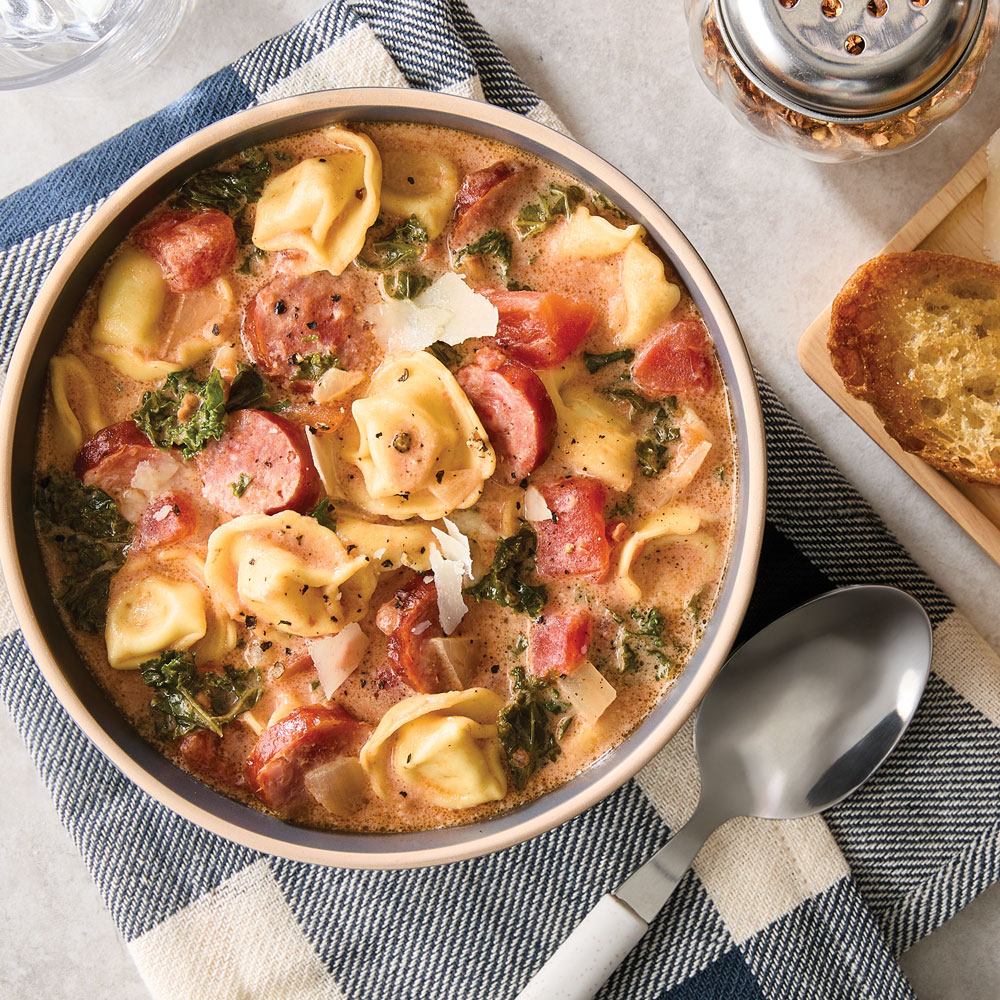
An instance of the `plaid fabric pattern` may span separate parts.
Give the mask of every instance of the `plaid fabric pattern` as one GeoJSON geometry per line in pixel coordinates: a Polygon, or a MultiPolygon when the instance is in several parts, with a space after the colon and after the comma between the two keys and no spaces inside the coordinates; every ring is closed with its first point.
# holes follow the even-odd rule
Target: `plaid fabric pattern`
{"type": "MultiPolygon", "coordinates": [[[[542,837],[492,856],[434,869],[397,872],[345,871],[280,860],[229,843],[173,815],[131,784],[88,743],[55,699],[33,662],[5,599],[0,602],[0,696],[6,704],[156,1000],[369,998],[475,1000],[513,996],[600,896],[644,860],[693,810],[696,773],[688,726],[638,777],[583,815],[542,837]]],[[[802,600],[838,585],[871,581],[899,586],[921,599],[936,628],[934,672],[914,724],[896,753],[859,793],[822,816],[782,823],[735,819],[716,832],[649,933],[600,994],[605,1000],[913,997],[894,956],[940,924],[1000,875],[1000,701],[996,657],[888,532],[760,380],[770,452],[769,515],[759,581],[744,628],[747,635],[802,600]]],[[[250,105],[294,93],[337,86],[383,85],[431,88],[488,100],[559,127],[553,115],[526,87],[459,0],[335,0],[300,25],[219,71],[167,108],[0,202],[0,352],[5,365],[32,298],[60,252],[110,191],[153,156],[197,128],[250,105]]]]}

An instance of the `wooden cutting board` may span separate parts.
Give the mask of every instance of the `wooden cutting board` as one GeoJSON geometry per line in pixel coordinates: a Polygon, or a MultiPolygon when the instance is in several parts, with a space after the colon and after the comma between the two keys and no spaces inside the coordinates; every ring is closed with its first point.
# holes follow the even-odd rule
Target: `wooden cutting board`
{"type": "MultiPolygon", "coordinates": [[[[826,344],[831,312],[830,306],[807,329],[799,344],[799,360],[805,372],[989,553],[1000,564],[1000,487],[975,485],[947,476],[901,448],[885,431],[881,422],[869,405],[850,396],[832,366],[826,344]]],[[[956,254],[984,260],[982,203],[985,189],[986,151],[985,145],[885,246],[883,253],[921,249],[956,254]]]]}

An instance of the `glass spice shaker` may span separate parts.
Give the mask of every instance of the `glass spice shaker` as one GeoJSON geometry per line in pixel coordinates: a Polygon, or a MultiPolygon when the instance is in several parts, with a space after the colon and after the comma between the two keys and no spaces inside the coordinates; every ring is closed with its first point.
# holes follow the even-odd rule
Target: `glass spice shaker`
{"type": "Polygon", "coordinates": [[[735,117],[771,141],[819,161],[847,161],[897,151],[917,143],[966,102],[972,91],[997,33],[1000,0],[686,0],[693,58],[710,88],[735,117]]]}

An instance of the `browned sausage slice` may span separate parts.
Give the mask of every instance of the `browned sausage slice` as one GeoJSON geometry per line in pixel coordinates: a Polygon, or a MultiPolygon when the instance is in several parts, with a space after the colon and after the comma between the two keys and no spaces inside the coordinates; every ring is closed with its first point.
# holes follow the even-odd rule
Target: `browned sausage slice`
{"type": "Polygon", "coordinates": [[[356,755],[370,732],[370,727],[357,719],[338,705],[311,705],[297,708],[262,732],[245,765],[244,772],[249,788],[272,809],[281,810],[293,805],[302,794],[306,765],[340,754],[356,755]]]}
{"type": "Polygon", "coordinates": [[[452,247],[457,250],[466,245],[478,226],[484,222],[484,215],[495,195],[499,194],[510,180],[516,176],[520,168],[511,162],[501,160],[465,176],[456,195],[451,240],[452,247]]]}
{"type": "Polygon", "coordinates": [[[528,367],[493,348],[483,348],[476,352],[474,363],[459,370],[456,377],[480,419],[498,456],[501,475],[513,481],[522,479],[544,462],[551,451],[556,437],[557,419],[554,406],[540,378],[528,367]]]}
{"type": "Polygon", "coordinates": [[[300,426],[272,413],[255,410],[241,410],[230,416],[226,432],[219,441],[211,441],[197,457],[205,499],[232,516],[254,513],[272,514],[286,509],[303,511],[314,505],[319,496],[320,484],[304,431],[300,426]]]}
{"type": "Polygon", "coordinates": [[[178,492],[169,492],[159,496],[147,506],[140,519],[137,526],[136,538],[131,547],[136,550],[150,549],[179,542],[192,535],[198,527],[198,515],[196,506],[191,497],[186,494],[178,492]]]}
{"type": "Polygon", "coordinates": [[[297,372],[297,359],[315,353],[336,355],[344,368],[356,367],[363,358],[362,333],[351,304],[341,295],[342,284],[325,271],[302,277],[283,275],[277,277],[260,289],[245,309],[242,326],[242,342],[251,359],[270,376],[294,380],[297,372]]]}
{"type": "Polygon", "coordinates": [[[226,214],[214,208],[203,211],[169,210],[159,214],[138,228],[132,236],[136,245],[147,252],[160,264],[164,277],[172,291],[182,293],[192,291],[202,287],[228,270],[234,259],[238,243],[232,219],[226,214]]]}
{"type": "Polygon", "coordinates": [[[427,639],[443,636],[439,617],[436,587],[432,579],[428,580],[422,575],[416,575],[387,602],[379,610],[376,617],[376,626],[388,636],[387,649],[386,679],[400,680],[419,693],[435,693],[447,689],[442,686],[435,660],[427,648],[427,639]]]}
{"type": "Polygon", "coordinates": [[[120,492],[129,487],[137,466],[142,462],[156,455],[158,450],[130,419],[106,427],[97,432],[82,445],[75,459],[74,471],[86,486],[96,486],[108,492],[120,492]]]}

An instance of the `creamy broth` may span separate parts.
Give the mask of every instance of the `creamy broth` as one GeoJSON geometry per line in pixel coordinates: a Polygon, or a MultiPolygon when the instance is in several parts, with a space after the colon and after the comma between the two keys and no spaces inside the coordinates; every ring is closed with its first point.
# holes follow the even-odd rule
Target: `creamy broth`
{"type": "MultiPolygon", "coordinates": [[[[237,421],[245,421],[251,439],[290,424],[323,442],[341,486],[340,496],[310,468],[299,472],[317,487],[288,505],[306,515],[329,493],[341,556],[327,556],[324,535],[309,552],[312,567],[360,556],[345,525],[353,518],[377,524],[446,527],[440,517],[377,514],[358,505],[358,492],[370,485],[354,454],[360,446],[354,404],[366,400],[372,375],[401,352],[384,349],[382,273],[348,263],[339,275],[315,271],[334,291],[348,331],[336,347],[341,369],[359,374],[355,383],[332,400],[315,398],[322,379],[267,375],[269,410],[230,411],[222,435],[189,460],[165,450],[162,468],[139,443],[137,457],[117,445],[81,462],[66,408],[80,424],[79,439],[132,420],[146,392],[161,388],[165,375],[136,379],[95,348],[99,297],[117,261],[144,240],[134,234],[113,256],[88,291],[58,353],[83,367],[62,380],[62,406],[50,391],[40,421],[36,466],[38,479],[86,468],[87,484],[109,492],[133,527],[132,543],[109,585],[113,619],[132,621],[136,589],[152,578],[194,595],[206,618],[205,636],[166,647],[196,651],[197,668],[259,670],[261,694],[251,709],[221,726],[221,740],[204,729],[166,740],[154,727],[150,688],[135,662],[111,666],[105,633],[87,633],[64,605],[66,533],[39,519],[46,569],[67,625],[84,659],[110,698],[142,735],[182,767],[232,797],[305,825],[365,831],[421,829],[476,821],[528,801],[561,784],[620,743],[662,698],[693,653],[713,609],[730,547],[736,472],[731,413],[724,377],[694,304],[667,262],[660,283],[679,286],[679,300],[667,317],[630,348],[637,359],[665,329],[701,329],[689,385],[639,393],[626,358],[587,371],[581,359],[623,350],[621,333],[628,321],[624,250],[586,258],[567,252],[563,242],[570,222],[557,205],[547,226],[521,239],[514,224],[525,208],[579,182],[545,162],[497,142],[438,127],[380,123],[349,126],[352,133],[369,136],[383,157],[432,153],[453,165],[456,187],[501,161],[517,168],[467,211],[461,242],[453,241],[457,220],[449,205],[444,227],[397,270],[411,271],[433,282],[455,271],[473,292],[552,293],[592,310],[593,322],[563,362],[528,367],[565,400],[593,399],[625,442],[618,457],[634,478],[627,491],[603,484],[600,525],[610,539],[601,579],[574,573],[574,542],[561,542],[567,569],[544,577],[526,562],[521,577],[533,587],[546,587],[541,622],[490,599],[464,598],[467,609],[451,636],[474,641],[475,654],[461,688],[494,692],[490,707],[512,701],[512,671],[537,661],[528,644],[545,623],[576,614],[589,630],[589,639],[538,682],[551,707],[542,709],[556,748],[519,789],[493,722],[477,723],[470,753],[479,772],[469,807],[444,806],[419,773],[404,772],[401,760],[369,761],[349,815],[333,814],[301,785],[304,773],[338,758],[356,758],[370,730],[348,725],[333,741],[292,747],[281,762],[293,790],[286,801],[259,795],[244,765],[269,732],[308,706],[338,706],[373,730],[390,708],[409,699],[438,695],[459,685],[444,683],[431,645],[417,640],[421,624],[398,641],[415,652],[429,691],[415,691],[375,616],[402,590],[436,578],[433,572],[385,563],[384,546],[340,588],[345,610],[306,636],[281,628],[293,621],[247,610],[249,568],[219,542],[234,515],[211,500],[212,467],[231,455],[237,421]],[[368,644],[356,666],[328,696],[315,665],[316,642],[343,629],[348,617],[358,624],[368,644]],[[587,720],[564,693],[565,678],[594,668],[614,688],[614,698],[598,718],[587,720]],[[637,551],[629,579],[620,572],[623,550],[653,515],[667,509],[686,511],[698,530],[653,537],[637,551]],[[190,531],[159,545],[154,505],[166,494],[182,497],[190,531]],[[662,413],[659,470],[641,475],[634,441],[648,438],[662,413]],[[510,241],[509,269],[494,255],[457,253],[493,230],[510,241]],[[208,562],[213,544],[233,565],[234,606],[229,606],[208,562]],[[688,453],[709,441],[692,477],[681,476],[688,453]],[[482,785],[490,769],[507,793],[486,798],[482,785]],[[650,608],[659,610],[660,621],[648,627],[650,608]]],[[[134,356],[183,368],[189,343],[203,341],[191,366],[198,381],[218,369],[227,392],[238,363],[260,363],[248,342],[246,314],[261,291],[284,275],[290,289],[311,266],[302,248],[256,251],[248,239],[258,202],[236,211],[238,247],[219,275],[187,293],[164,288],[153,340],[134,356]]],[[[606,471],[572,456],[574,426],[565,425],[544,459],[525,476],[512,477],[499,445],[488,443],[501,460],[474,503],[445,510],[469,545],[474,581],[481,580],[493,562],[498,537],[556,531],[558,520],[525,521],[526,486],[549,491],[553,484],[593,482],[606,471]]],[[[271,168],[267,185],[305,161],[332,159],[342,149],[322,130],[260,147],[271,168]]],[[[477,349],[497,346],[516,360],[520,348],[487,333],[454,345],[446,380],[472,409],[453,373],[478,364],[477,349]]],[[[279,488],[249,463],[241,497],[239,477],[229,484],[241,517],[269,517],[276,531],[283,514],[252,509],[259,490],[279,488]]],[[[379,245],[403,219],[382,207],[350,258],[379,259],[379,245]]],[[[630,221],[594,193],[582,188],[580,205],[620,231],[630,221]]],[[[111,658],[154,660],[164,648],[135,652],[133,641],[126,654],[114,647],[111,658]]],[[[291,296],[267,304],[274,313],[298,308],[291,296]]],[[[292,465],[312,465],[317,442],[292,465]]],[[[307,541],[329,528],[311,519],[307,541]]],[[[244,162],[236,157],[218,169],[235,172],[244,162]]],[[[174,211],[169,198],[150,218],[174,211]]],[[[437,613],[428,631],[441,635],[437,613]]],[[[164,280],[175,277],[160,259],[164,280]]]]}

